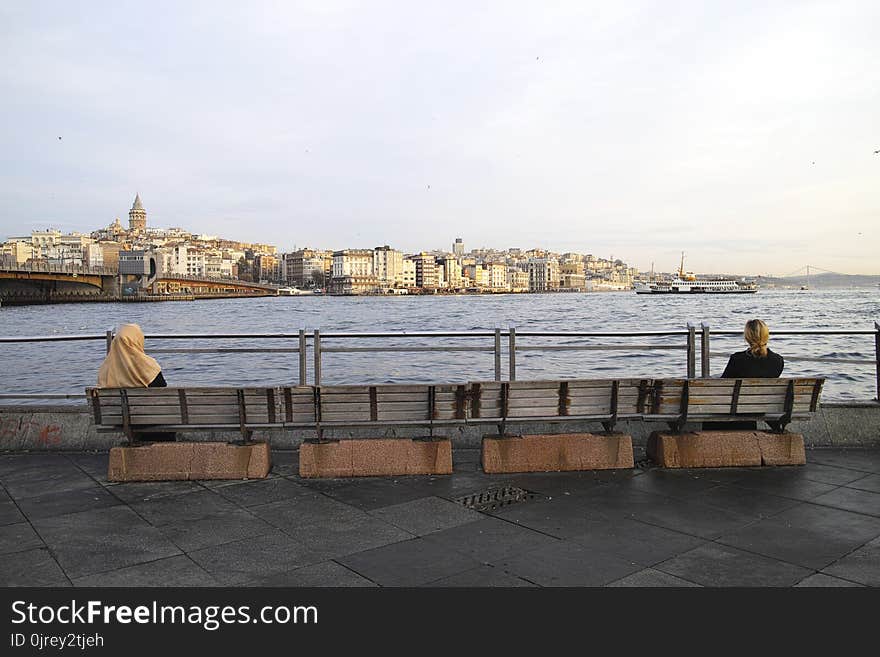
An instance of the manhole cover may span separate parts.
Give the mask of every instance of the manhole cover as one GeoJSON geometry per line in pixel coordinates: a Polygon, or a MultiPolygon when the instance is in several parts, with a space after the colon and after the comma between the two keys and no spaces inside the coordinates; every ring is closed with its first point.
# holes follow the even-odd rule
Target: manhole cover
{"type": "Polygon", "coordinates": [[[517,487],[508,486],[501,488],[496,488],[467,495],[453,500],[465,507],[479,511],[489,511],[520,502],[536,499],[540,495],[517,487]]]}

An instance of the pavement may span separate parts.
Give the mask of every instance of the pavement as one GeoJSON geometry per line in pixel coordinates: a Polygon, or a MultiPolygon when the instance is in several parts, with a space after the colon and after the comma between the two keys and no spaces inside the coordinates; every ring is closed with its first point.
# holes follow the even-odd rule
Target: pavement
{"type": "Polygon", "coordinates": [[[107,483],[107,453],[0,454],[0,586],[786,586],[880,586],[880,449],[808,449],[806,466],[685,470],[661,470],[643,462],[634,470],[485,476],[480,470],[478,450],[456,450],[455,473],[449,476],[307,480],[297,476],[297,452],[273,452],[274,470],[268,479],[240,482],[107,483]],[[500,506],[469,507],[456,501],[483,492],[489,497],[506,486],[527,499],[500,506]]]}

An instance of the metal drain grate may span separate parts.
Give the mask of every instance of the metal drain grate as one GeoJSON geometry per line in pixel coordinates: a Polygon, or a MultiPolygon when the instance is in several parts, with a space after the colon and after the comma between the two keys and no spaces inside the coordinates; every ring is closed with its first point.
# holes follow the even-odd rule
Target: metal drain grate
{"type": "Polygon", "coordinates": [[[505,506],[538,498],[538,494],[516,487],[508,486],[474,493],[455,499],[455,502],[465,507],[479,511],[492,511],[505,506]]]}

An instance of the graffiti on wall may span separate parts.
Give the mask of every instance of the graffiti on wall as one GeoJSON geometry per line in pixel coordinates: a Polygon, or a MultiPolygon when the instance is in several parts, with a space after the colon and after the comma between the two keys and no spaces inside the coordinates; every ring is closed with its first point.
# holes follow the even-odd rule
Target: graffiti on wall
{"type": "Polygon", "coordinates": [[[0,444],[9,443],[17,444],[22,441],[31,442],[36,447],[50,447],[60,445],[63,437],[62,427],[58,424],[45,422],[26,416],[18,417],[0,417],[0,444]]]}

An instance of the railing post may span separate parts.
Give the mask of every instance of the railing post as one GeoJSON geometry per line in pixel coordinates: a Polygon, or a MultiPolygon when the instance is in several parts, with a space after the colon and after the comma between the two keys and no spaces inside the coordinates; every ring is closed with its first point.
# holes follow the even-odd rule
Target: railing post
{"type": "Polygon", "coordinates": [[[688,333],[687,336],[687,378],[691,379],[696,377],[695,371],[696,367],[696,342],[695,327],[688,321],[687,326],[688,333]]]}
{"type": "Polygon", "coordinates": [[[496,325],[494,335],[494,381],[501,381],[501,331],[500,327],[496,325]]]}
{"type": "Polygon", "coordinates": [[[106,330],[106,353],[109,354],[113,338],[113,328],[106,330]]]}
{"type": "Polygon", "coordinates": [[[307,361],[305,328],[301,328],[299,331],[299,347],[298,345],[299,353],[299,384],[303,386],[307,385],[307,374],[306,369],[307,361]]]}
{"type": "Polygon", "coordinates": [[[701,377],[706,378],[710,377],[710,326],[704,322],[701,322],[701,377]]]}
{"type": "Polygon", "coordinates": [[[875,320],[875,350],[876,384],[877,399],[880,401],[880,324],[875,320]]]}
{"type": "Polygon", "coordinates": [[[516,330],[514,326],[509,326],[509,381],[516,381],[516,330]]]}
{"type": "Polygon", "coordinates": [[[314,381],[314,385],[317,386],[321,385],[321,356],[320,333],[319,329],[315,329],[313,336],[314,364],[314,371],[313,375],[314,381]]]}

